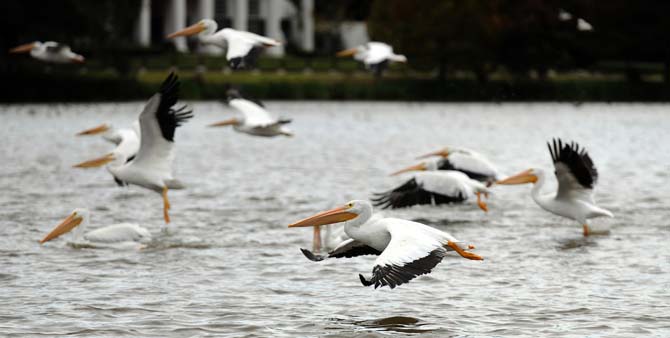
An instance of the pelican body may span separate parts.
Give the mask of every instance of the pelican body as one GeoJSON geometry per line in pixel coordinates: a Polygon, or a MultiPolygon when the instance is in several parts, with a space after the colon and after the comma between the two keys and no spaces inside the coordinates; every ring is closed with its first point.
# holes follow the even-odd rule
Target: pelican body
{"type": "Polygon", "coordinates": [[[73,233],[72,243],[76,245],[82,245],[96,247],[110,247],[114,248],[135,247],[151,240],[151,234],[144,228],[136,224],[126,223],[121,223],[103,227],[87,232],[85,231],[89,224],[90,215],[87,209],[77,208],[39,242],[43,244],[59,237],[69,232],[73,233]]]}
{"type": "Polygon", "coordinates": [[[10,53],[29,53],[34,58],[43,62],[64,64],[69,63],[84,63],[86,59],[82,56],[73,52],[69,46],[59,43],[51,41],[43,42],[36,41],[34,42],[18,46],[9,50],[10,53]]]}
{"type": "Polygon", "coordinates": [[[443,149],[420,156],[419,159],[423,159],[432,156],[438,156],[442,159],[438,159],[436,164],[439,170],[456,170],[464,173],[469,177],[475,180],[485,182],[489,185],[501,178],[497,169],[486,157],[474,151],[468,149],[457,147],[445,147],[443,149]]]}
{"type": "Polygon", "coordinates": [[[480,182],[472,179],[460,171],[448,170],[440,170],[438,166],[439,161],[426,161],[419,164],[403,169],[392,174],[396,175],[412,171],[418,171],[412,178],[398,187],[386,192],[375,194],[372,200],[375,205],[384,208],[400,208],[418,205],[435,205],[457,203],[462,203],[473,196],[477,196],[477,204],[484,212],[488,211],[487,204],[481,200],[481,194],[487,196],[490,192],[486,186],[480,182]]]}
{"type": "Polygon", "coordinates": [[[198,40],[203,44],[214,45],[223,48],[227,48],[226,58],[231,69],[240,69],[249,68],[255,64],[255,61],[263,48],[277,46],[281,45],[281,42],[249,32],[236,30],[229,28],[223,28],[217,32],[218,25],[214,20],[204,19],[197,23],[184,29],[168,35],[168,38],[197,35],[198,40]]]}
{"type": "Polygon", "coordinates": [[[236,90],[229,90],[227,104],[242,113],[242,117],[232,118],[209,125],[213,127],[232,126],[234,130],[251,135],[256,136],[270,137],[279,136],[293,136],[292,132],[285,125],[290,123],[291,120],[278,117],[277,115],[265,109],[262,103],[243,98],[236,90]]]}
{"type": "MultiPolygon", "coordinates": [[[[76,168],[93,168],[102,166],[111,162],[124,163],[128,162],[134,159],[140,147],[140,126],[138,121],[133,123],[132,128],[126,128],[116,129],[106,124],[101,125],[90,129],[85,130],[77,134],[79,136],[87,136],[101,134],[104,139],[117,145],[111,152],[101,157],[91,160],[85,161],[75,165],[76,168]]],[[[117,181],[118,185],[123,185],[123,182],[117,181]]]]}
{"type": "Polygon", "coordinates": [[[593,190],[598,178],[598,173],[588,153],[576,143],[565,144],[559,139],[555,139],[548,146],[555,168],[555,174],[558,181],[558,191],[554,193],[542,193],[543,188],[547,181],[547,175],[544,170],[537,168],[532,168],[498,182],[501,185],[508,185],[530,183],[534,184],[531,193],[532,198],[540,207],[554,214],[577,221],[583,226],[583,235],[587,236],[591,233],[587,221],[592,218],[603,217],[614,217],[611,212],[596,205],[593,195],[593,190]]]}
{"type": "Polygon", "coordinates": [[[115,180],[142,187],[162,194],[163,200],[163,213],[165,222],[170,223],[169,213],[170,205],[167,194],[171,184],[182,186],[172,175],[172,163],[174,156],[174,137],[176,128],[189,119],[193,117],[192,112],[185,106],[174,108],[178,100],[179,81],[175,74],[171,73],[162,84],[159,92],[150,98],[139,117],[141,138],[139,151],[134,159],[128,163],[122,159],[116,159],[107,167],[115,180]]]}
{"type": "Polygon", "coordinates": [[[343,206],[328,210],[289,225],[289,227],[301,227],[316,226],[344,222],[344,230],[350,238],[342,243],[326,256],[318,256],[308,250],[302,249],[304,255],[311,260],[318,261],[329,258],[353,257],[363,255],[378,255],[370,278],[359,275],[361,282],[364,286],[372,286],[379,287],[388,286],[392,288],[408,282],[418,276],[429,273],[442,259],[450,251],[455,251],[464,258],[475,260],[483,260],[480,256],[467,251],[475,247],[464,244],[447,233],[438,230],[420,223],[394,218],[387,218],[381,217],[373,219],[373,206],[368,201],[354,200],[343,206]]]}
{"type": "Polygon", "coordinates": [[[366,68],[372,71],[375,76],[381,76],[383,72],[388,66],[390,62],[397,62],[406,63],[407,59],[406,56],[394,53],[393,48],[388,44],[380,42],[368,42],[366,44],[349,49],[341,51],[336,54],[339,57],[353,56],[354,59],[363,62],[366,68]]]}

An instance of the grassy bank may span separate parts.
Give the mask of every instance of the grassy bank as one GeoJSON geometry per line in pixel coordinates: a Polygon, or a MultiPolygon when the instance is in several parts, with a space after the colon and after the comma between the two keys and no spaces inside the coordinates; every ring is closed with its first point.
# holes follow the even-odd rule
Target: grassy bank
{"type": "MultiPolygon", "coordinates": [[[[182,82],[182,98],[189,100],[221,100],[228,84],[238,86],[244,93],[260,99],[297,100],[382,100],[427,101],[562,101],[662,102],[670,101],[670,88],[661,82],[648,82],[632,83],[616,78],[600,77],[558,78],[547,81],[493,79],[484,85],[473,79],[463,78],[439,81],[427,76],[417,75],[411,76],[395,74],[381,79],[376,79],[364,72],[353,71],[348,73],[334,72],[238,72],[234,73],[179,71],[182,82]]],[[[69,102],[143,100],[153,94],[166,75],[167,71],[144,71],[133,77],[121,77],[112,72],[98,71],[94,72],[68,71],[59,70],[46,73],[9,73],[3,79],[7,85],[0,95],[1,102],[69,102]]]]}

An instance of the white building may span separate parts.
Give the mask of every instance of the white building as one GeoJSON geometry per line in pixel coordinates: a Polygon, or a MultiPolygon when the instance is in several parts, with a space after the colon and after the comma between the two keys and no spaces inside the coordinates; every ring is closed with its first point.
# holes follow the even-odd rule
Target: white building
{"type": "MultiPolygon", "coordinates": [[[[215,20],[219,25],[219,29],[226,27],[231,27],[235,29],[249,31],[293,44],[305,51],[310,52],[314,50],[314,21],[313,16],[314,0],[301,0],[297,1],[281,0],[142,0],[140,11],[135,30],[135,41],[143,47],[166,42],[165,36],[206,18],[215,20]],[[299,2],[299,7],[293,4],[299,2]]],[[[185,52],[189,50],[186,38],[181,37],[171,40],[178,51],[185,52]]],[[[267,48],[267,53],[271,55],[280,56],[284,54],[284,47],[267,48]]]]}

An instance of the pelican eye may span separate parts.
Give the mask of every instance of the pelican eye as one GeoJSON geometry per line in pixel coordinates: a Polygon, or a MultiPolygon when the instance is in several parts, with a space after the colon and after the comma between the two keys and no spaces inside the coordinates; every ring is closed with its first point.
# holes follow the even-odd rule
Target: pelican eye
{"type": "Polygon", "coordinates": [[[347,208],[351,208],[355,205],[352,203],[348,203],[347,206],[347,208]]]}

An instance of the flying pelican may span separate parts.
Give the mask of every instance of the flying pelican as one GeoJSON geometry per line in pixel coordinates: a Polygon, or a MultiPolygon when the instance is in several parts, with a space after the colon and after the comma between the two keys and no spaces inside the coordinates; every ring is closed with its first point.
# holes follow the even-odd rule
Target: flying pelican
{"type": "Polygon", "coordinates": [[[9,53],[25,53],[29,52],[32,57],[41,61],[52,63],[82,63],[86,62],[84,57],[71,51],[69,46],[59,43],[51,41],[43,42],[35,41],[35,42],[24,44],[16,47],[9,50],[9,53]]]}
{"type": "Polygon", "coordinates": [[[363,62],[366,68],[371,70],[376,76],[380,76],[390,62],[398,62],[407,63],[407,58],[403,55],[395,54],[392,47],[386,43],[378,42],[367,42],[369,43],[341,51],[336,54],[339,57],[344,57],[353,56],[355,60],[363,62]]]}
{"type": "Polygon", "coordinates": [[[116,144],[116,148],[109,153],[101,157],[74,165],[74,167],[81,168],[92,168],[101,166],[114,161],[118,159],[121,164],[134,159],[140,147],[140,128],[139,121],[135,121],[130,129],[125,128],[119,129],[112,128],[105,124],[78,133],[77,135],[95,135],[101,133],[104,139],[116,144]]]}
{"type": "Polygon", "coordinates": [[[353,200],[345,205],[315,215],[289,225],[289,227],[303,227],[323,225],[344,222],[344,228],[347,235],[351,238],[341,244],[326,256],[318,256],[307,250],[301,249],[305,256],[314,261],[318,261],[328,258],[353,257],[363,255],[379,255],[372,271],[372,278],[368,279],[359,274],[363,286],[388,286],[392,288],[408,282],[417,276],[429,273],[442,259],[450,251],[455,251],[464,258],[482,261],[482,257],[467,251],[475,247],[466,245],[446,233],[420,223],[394,218],[380,218],[375,221],[368,222],[373,214],[373,208],[369,201],[353,200]]]}
{"type": "Polygon", "coordinates": [[[273,39],[255,34],[250,32],[235,30],[231,28],[224,28],[217,32],[218,25],[214,20],[204,19],[193,25],[181,30],[168,35],[167,38],[173,38],[181,36],[191,36],[197,34],[197,38],[201,43],[214,45],[223,48],[227,48],[226,58],[229,64],[232,69],[242,69],[252,65],[263,47],[267,47],[280,46],[282,43],[273,39]]]}
{"type": "Polygon", "coordinates": [[[151,240],[151,234],[144,228],[136,224],[126,223],[116,224],[104,227],[84,233],[85,230],[89,223],[89,212],[87,209],[77,208],[39,242],[43,244],[69,232],[74,230],[72,243],[79,245],[87,245],[97,247],[112,247],[117,248],[130,246],[135,247],[139,244],[146,243],[151,240]]]}
{"type": "Polygon", "coordinates": [[[158,92],[150,98],[139,117],[141,138],[139,151],[134,159],[130,163],[118,158],[107,167],[117,181],[140,186],[162,194],[163,200],[163,213],[165,222],[170,223],[168,211],[170,207],[167,193],[171,184],[180,184],[173,178],[172,167],[175,129],[193,116],[191,110],[186,110],[187,107],[173,108],[178,100],[179,81],[175,74],[171,73],[162,84],[158,92]]]}
{"type": "Polygon", "coordinates": [[[558,191],[554,194],[540,194],[546,182],[546,175],[544,170],[537,168],[532,168],[498,182],[496,184],[507,185],[529,183],[534,183],[531,193],[533,199],[542,208],[554,214],[580,222],[583,227],[583,236],[588,236],[590,232],[587,219],[606,216],[613,217],[611,212],[599,207],[595,203],[593,195],[593,189],[597,181],[598,173],[590,157],[584,148],[580,148],[577,143],[564,144],[560,139],[554,139],[552,144],[547,144],[554,164],[556,177],[558,181],[558,191]]]}
{"type": "Polygon", "coordinates": [[[465,148],[448,146],[436,151],[418,157],[418,159],[423,159],[432,156],[440,156],[443,160],[438,163],[438,170],[456,170],[464,173],[473,179],[480,181],[485,182],[489,185],[501,178],[497,169],[486,157],[474,151],[465,148]]]}
{"type": "MultiPolygon", "coordinates": [[[[323,234],[320,230],[321,226],[314,226],[313,249],[314,252],[319,252],[322,248],[328,251],[335,249],[340,244],[350,238],[345,232],[344,225],[336,224],[326,225],[323,234]]],[[[374,222],[379,219],[385,217],[380,213],[374,213],[372,217],[366,222],[374,222]]]]}
{"type": "Polygon", "coordinates": [[[375,205],[384,208],[400,208],[426,204],[434,205],[464,202],[472,196],[476,196],[478,205],[484,212],[488,211],[487,204],[480,199],[482,194],[488,197],[489,191],[485,185],[478,181],[472,179],[460,171],[448,170],[439,170],[437,166],[438,161],[426,161],[414,166],[406,168],[392,174],[397,175],[405,172],[420,171],[399,187],[386,192],[374,194],[374,198],[371,199],[375,205]]]}
{"type": "Polygon", "coordinates": [[[290,123],[291,119],[283,119],[265,109],[261,103],[245,99],[235,90],[228,90],[228,101],[229,105],[242,113],[243,118],[232,118],[209,125],[212,127],[218,127],[232,125],[236,131],[258,136],[271,137],[282,135],[287,136],[293,136],[292,132],[283,125],[290,123]]]}

